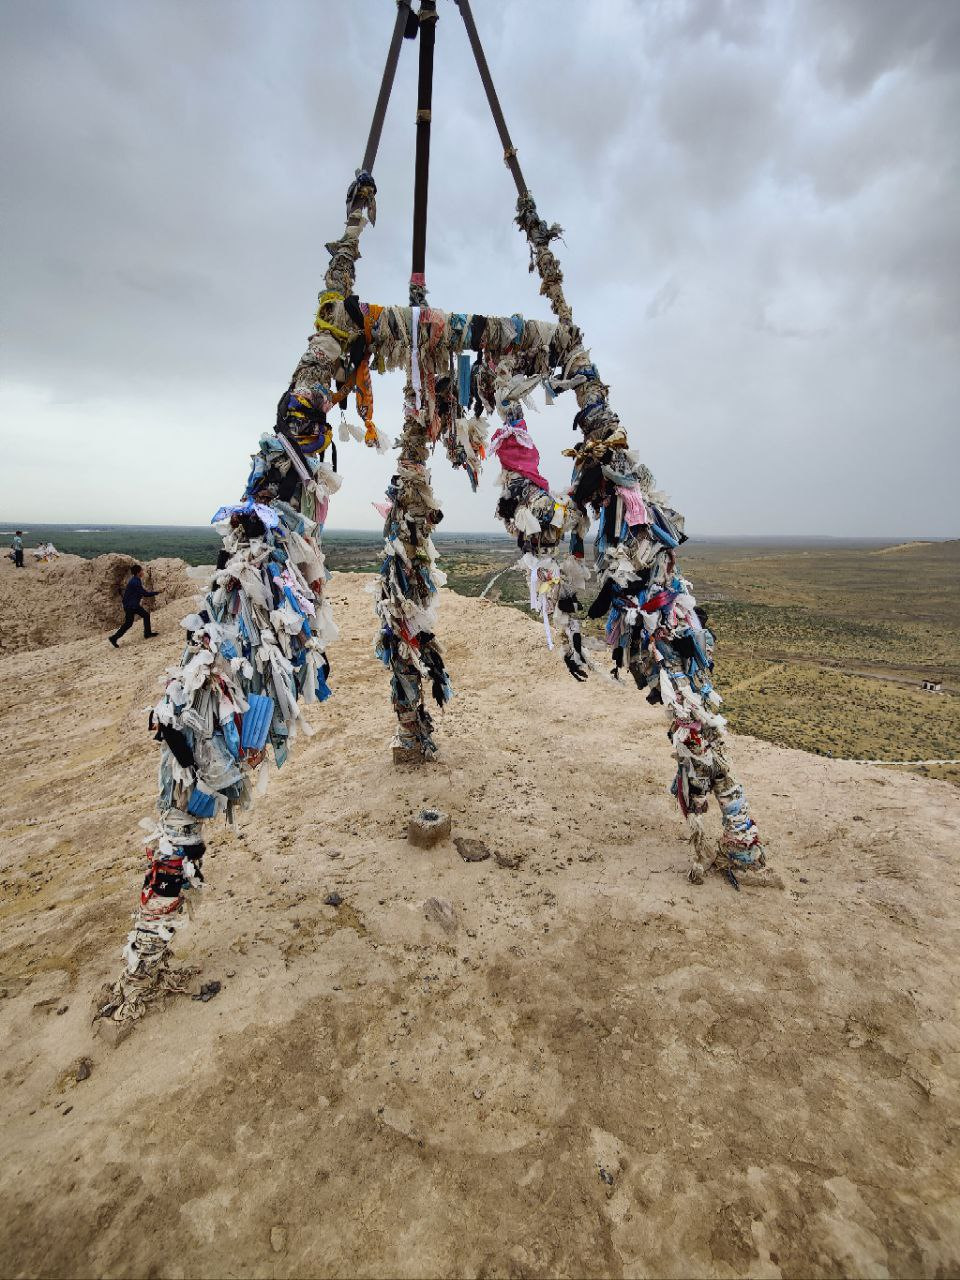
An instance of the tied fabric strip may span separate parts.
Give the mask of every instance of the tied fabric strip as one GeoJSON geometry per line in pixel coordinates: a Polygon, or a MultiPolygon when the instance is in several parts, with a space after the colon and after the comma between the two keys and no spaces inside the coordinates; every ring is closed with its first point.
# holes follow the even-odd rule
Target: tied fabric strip
{"type": "Polygon", "coordinates": [[[497,429],[490,440],[490,450],[498,459],[504,468],[524,477],[544,491],[549,491],[549,482],[540,474],[539,467],[540,460],[538,451],[526,428],[525,422],[521,419],[497,429]]]}
{"type": "Polygon", "coordinates": [[[628,526],[633,527],[644,525],[650,522],[643,499],[637,487],[631,488],[619,487],[619,493],[624,506],[624,514],[628,526]]]}
{"type": "Polygon", "coordinates": [[[540,603],[542,618],[548,649],[552,651],[554,647],[549,620],[549,612],[547,596],[544,594],[540,599],[540,603]]]}
{"type": "Polygon", "coordinates": [[[411,380],[418,410],[422,407],[421,399],[422,385],[418,351],[420,307],[414,306],[411,310],[412,339],[411,348],[411,380]]]}

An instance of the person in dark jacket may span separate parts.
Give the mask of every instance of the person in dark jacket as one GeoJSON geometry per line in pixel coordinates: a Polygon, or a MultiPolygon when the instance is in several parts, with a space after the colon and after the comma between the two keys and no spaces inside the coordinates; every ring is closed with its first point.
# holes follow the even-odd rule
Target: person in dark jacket
{"type": "Polygon", "coordinates": [[[146,590],[141,579],[142,566],[136,564],[131,567],[131,576],[122,593],[122,605],[125,615],[123,624],[108,638],[113,647],[118,647],[118,641],[132,626],[137,615],[143,619],[145,638],[152,638],[159,633],[152,630],[150,614],[142,607],[142,600],[147,597],[156,597],[160,592],[146,590]]]}

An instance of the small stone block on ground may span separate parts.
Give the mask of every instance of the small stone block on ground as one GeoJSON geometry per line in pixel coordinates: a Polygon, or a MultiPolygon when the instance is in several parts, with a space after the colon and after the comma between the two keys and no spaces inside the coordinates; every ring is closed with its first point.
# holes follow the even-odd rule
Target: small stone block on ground
{"type": "Polygon", "coordinates": [[[411,747],[394,746],[392,749],[393,764],[410,764],[415,765],[422,764],[424,759],[422,752],[417,747],[409,748],[411,747]]]}
{"type": "Polygon", "coordinates": [[[784,883],[780,874],[769,867],[758,867],[745,870],[739,874],[738,878],[741,888],[763,888],[784,889],[784,883]]]}
{"type": "Polygon", "coordinates": [[[450,836],[452,827],[450,815],[435,809],[423,809],[410,819],[408,825],[408,838],[412,843],[421,847],[429,847],[450,836]]]}

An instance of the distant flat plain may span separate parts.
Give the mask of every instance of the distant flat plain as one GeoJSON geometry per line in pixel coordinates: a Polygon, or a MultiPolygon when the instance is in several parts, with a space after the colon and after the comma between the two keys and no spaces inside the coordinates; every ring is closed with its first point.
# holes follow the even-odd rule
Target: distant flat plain
{"type": "MultiPolygon", "coordinates": [[[[899,542],[895,539],[693,538],[683,547],[682,566],[717,635],[717,677],[732,730],[789,746],[852,759],[931,760],[960,757],[960,540],[899,542]],[[943,694],[923,692],[922,680],[942,681],[943,694]]],[[[219,543],[212,529],[174,526],[34,525],[24,529],[27,547],[49,539],[61,550],[89,557],[116,550],[145,560],[174,555],[193,565],[214,561],[219,543]]],[[[514,563],[518,554],[510,540],[496,534],[435,534],[449,586],[464,595],[478,596],[494,574],[514,563]]],[[[327,530],[323,540],[329,566],[334,570],[377,571],[380,561],[378,532],[327,530]]],[[[520,572],[500,576],[492,592],[501,604],[526,609],[527,587],[520,572]]],[[[960,766],[925,765],[919,771],[960,783],[960,766]]],[[[8,545],[13,524],[0,525],[0,545],[8,545]]]]}

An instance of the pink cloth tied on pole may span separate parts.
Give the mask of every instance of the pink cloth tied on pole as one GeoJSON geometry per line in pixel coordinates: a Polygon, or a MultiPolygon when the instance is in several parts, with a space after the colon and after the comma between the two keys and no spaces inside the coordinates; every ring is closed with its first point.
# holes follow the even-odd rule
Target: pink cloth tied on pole
{"type": "Polygon", "coordinates": [[[490,451],[497,456],[501,466],[522,476],[545,491],[549,491],[549,483],[539,472],[539,453],[522,419],[497,429],[490,442],[490,451]]]}
{"type": "Polygon", "coordinates": [[[629,488],[617,486],[618,492],[624,504],[624,513],[628,527],[632,527],[649,523],[649,517],[640,491],[638,487],[629,488]]]}

